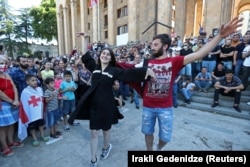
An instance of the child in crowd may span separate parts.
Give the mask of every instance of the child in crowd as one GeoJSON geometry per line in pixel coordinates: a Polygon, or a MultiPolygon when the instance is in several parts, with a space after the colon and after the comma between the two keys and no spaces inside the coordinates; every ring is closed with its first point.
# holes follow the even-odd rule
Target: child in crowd
{"type": "MultiPolygon", "coordinates": [[[[26,74],[26,82],[28,86],[22,91],[20,100],[21,102],[20,116],[22,120],[24,117],[28,118],[18,122],[21,123],[25,123],[28,125],[28,129],[33,139],[32,144],[34,146],[39,146],[39,143],[40,144],[36,135],[36,129],[39,128],[41,140],[45,142],[46,142],[50,139],[49,138],[44,136],[44,128],[45,122],[43,118],[44,108],[43,110],[44,105],[43,100],[43,91],[41,87],[38,87],[37,83],[38,81],[36,76],[28,74],[27,76],[26,74]]],[[[20,125],[19,133],[19,137],[20,135],[22,140],[27,137],[27,132],[23,131],[27,129],[22,129],[20,125]]]]}
{"type": "Polygon", "coordinates": [[[69,71],[65,71],[64,74],[64,81],[61,83],[60,88],[60,93],[62,93],[64,98],[63,103],[63,110],[64,126],[65,124],[64,130],[66,131],[70,130],[69,126],[68,125],[67,119],[67,115],[71,114],[74,110],[75,108],[75,96],[74,92],[76,89],[77,88],[75,83],[72,79],[72,73],[69,71]]]}
{"type": "Polygon", "coordinates": [[[51,62],[46,62],[44,66],[45,68],[45,69],[41,71],[41,77],[43,81],[44,86],[46,84],[44,83],[46,78],[54,78],[54,72],[55,71],[51,70],[51,62]]]}
{"type": "Polygon", "coordinates": [[[47,115],[48,125],[50,129],[50,137],[55,138],[59,138],[62,133],[59,131],[57,131],[57,127],[56,127],[58,119],[59,119],[59,112],[58,99],[58,95],[59,93],[57,89],[56,91],[54,79],[52,78],[47,78],[46,77],[45,82],[47,89],[44,94],[46,106],[47,115]]]}
{"type": "Polygon", "coordinates": [[[60,72],[56,72],[55,79],[54,78],[55,89],[58,90],[59,94],[58,95],[58,103],[59,115],[59,119],[60,117],[62,121],[63,119],[63,115],[62,111],[63,103],[63,98],[62,93],[59,92],[60,86],[63,81],[62,74],[60,72]]]}

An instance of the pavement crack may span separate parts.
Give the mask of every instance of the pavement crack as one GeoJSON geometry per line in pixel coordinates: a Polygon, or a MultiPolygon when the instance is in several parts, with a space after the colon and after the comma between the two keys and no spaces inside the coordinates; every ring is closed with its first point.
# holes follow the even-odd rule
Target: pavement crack
{"type": "Polygon", "coordinates": [[[207,143],[208,139],[204,137],[199,137],[203,144],[207,146],[209,149],[210,147],[207,143]]]}
{"type": "Polygon", "coordinates": [[[248,135],[250,135],[250,132],[248,131],[243,131],[248,135]]]}

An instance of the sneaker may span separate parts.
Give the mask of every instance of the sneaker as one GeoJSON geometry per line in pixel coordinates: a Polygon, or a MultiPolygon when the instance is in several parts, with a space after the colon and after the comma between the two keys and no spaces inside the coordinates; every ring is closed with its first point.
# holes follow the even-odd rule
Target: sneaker
{"type": "Polygon", "coordinates": [[[140,109],[140,107],[138,106],[136,106],[136,109],[140,109]]]}
{"type": "Polygon", "coordinates": [[[90,167],[97,167],[98,165],[98,158],[96,156],[96,161],[94,162],[93,163],[91,159],[90,167]]]}
{"type": "Polygon", "coordinates": [[[241,109],[237,106],[233,106],[233,109],[238,112],[240,113],[241,111],[241,109]]]}
{"type": "Polygon", "coordinates": [[[55,134],[61,136],[62,134],[62,132],[58,131],[54,132],[57,133],[55,134]]]}
{"type": "Polygon", "coordinates": [[[65,131],[69,131],[70,129],[68,125],[67,124],[64,128],[65,131]]]}
{"type": "Polygon", "coordinates": [[[191,102],[191,100],[190,99],[186,99],[185,102],[185,103],[190,104],[191,102]]]}
{"type": "Polygon", "coordinates": [[[14,153],[10,148],[5,148],[2,152],[3,156],[5,157],[9,157],[15,154],[14,153]]]}
{"type": "Polygon", "coordinates": [[[49,137],[47,136],[43,136],[39,139],[44,142],[45,142],[49,141],[49,137]]]}
{"type": "Polygon", "coordinates": [[[73,122],[72,126],[80,126],[80,123],[75,121],[76,122],[73,122]]]}
{"type": "Polygon", "coordinates": [[[219,105],[219,103],[214,103],[211,107],[213,108],[219,105]]]}
{"type": "Polygon", "coordinates": [[[15,142],[8,144],[9,149],[10,148],[13,148],[18,147],[19,148],[24,146],[25,145],[21,142],[15,142]]]}
{"type": "Polygon", "coordinates": [[[55,133],[54,134],[50,134],[50,137],[55,139],[61,137],[55,133]]]}
{"type": "Polygon", "coordinates": [[[106,149],[102,149],[102,153],[100,157],[102,160],[107,159],[112,148],[112,144],[109,144],[108,148],[106,149]]]}
{"type": "Polygon", "coordinates": [[[156,146],[156,151],[162,151],[162,147],[160,150],[158,143],[156,146]]]}
{"type": "Polygon", "coordinates": [[[247,102],[247,105],[250,105],[250,102],[247,102]]]}

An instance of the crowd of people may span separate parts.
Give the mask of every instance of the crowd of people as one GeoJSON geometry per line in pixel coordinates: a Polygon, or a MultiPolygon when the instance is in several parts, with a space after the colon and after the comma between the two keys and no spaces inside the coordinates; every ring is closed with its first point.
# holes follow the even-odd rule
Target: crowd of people
{"type": "Polygon", "coordinates": [[[40,141],[48,142],[49,138],[59,138],[62,133],[58,129],[58,121],[62,120],[64,131],[70,131],[70,125],[80,125],[75,119],[88,119],[91,132],[90,144],[91,148],[91,166],[97,166],[99,157],[96,155],[98,146],[98,134],[102,129],[103,137],[103,145],[100,159],[106,159],[112,148],[110,141],[110,131],[112,124],[116,124],[123,116],[119,111],[125,104],[126,98],[131,98],[130,102],[135,104],[136,109],[140,108],[139,98],[142,98],[142,124],[141,131],[145,136],[146,150],[153,150],[155,120],[159,120],[159,139],[156,149],[161,150],[171,140],[173,116],[172,106],[178,107],[177,98],[178,89],[182,94],[185,102],[190,104],[192,95],[195,90],[206,92],[215,84],[214,108],[219,105],[219,94],[234,96],[234,109],[239,112],[240,92],[247,88],[250,71],[250,30],[242,36],[235,32],[240,25],[241,19],[236,18],[221,28],[219,33],[207,36],[192,37],[183,41],[178,38],[171,39],[168,34],[160,34],[154,37],[152,42],[114,48],[98,43],[91,46],[87,41],[87,34],[83,33],[77,35],[84,38],[84,52],[71,55],[41,60],[18,55],[15,62],[11,62],[1,52],[0,59],[0,79],[4,80],[0,84],[1,109],[0,114],[0,141],[3,155],[7,157],[14,154],[12,147],[22,147],[24,142],[14,141],[14,124],[18,122],[18,137],[22,141],[30,134],[32,138],[32,146],[38,146],[40,141]],[[44,125],[49,128],[50,137],[44,135],[44,125]],[[36,134],[38,129],[40,133],[39,139],[36,134]],[[33,115],[35,107],[37,112],[33,115]]]}

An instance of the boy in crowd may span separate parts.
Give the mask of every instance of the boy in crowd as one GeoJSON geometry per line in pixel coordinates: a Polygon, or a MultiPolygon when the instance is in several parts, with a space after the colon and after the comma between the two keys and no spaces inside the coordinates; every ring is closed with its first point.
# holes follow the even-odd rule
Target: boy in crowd
{"type": "MultiPolygon", "coordinates": [[[[61,83],[59,92],[62,93],[63,97],[64,97],[63,104],[63,110],[64,126],[65,124],[64,130],[66,131],[70,130],[70,129],[67,122],[67,115],[71,114],[74,111],[75,107],[75,96],[74,92],[76,89],[77,88],[75,83],[72,79],[72,73],[69,71],[65,71],[64,74],[64,81],[61,83]]],[[[80,123],[75,123],[78,124],[80,123]]]]}
{"type": "Polygon", "coordinates": [[[47,89],[44,94],[46,106],[47,115],[48,125],[50,129],[50,137],[53,138],[59,138],[62,133],[59,131],[57,131],[57,127],[56,127],[58,119],[59,119],[59,111],[58,100],[58,96],[59,92],[55,89],[55,83],[53,78],[47,78],[46,77],[45,82],[47,89]]]}
{"type": "Polygon", "coordinates": [[[50,139],[49,138],[44,136],[44,126],[45,122],[43,118],[44,108],[43,110],[44,105],[43,100],[43,92],[42,88],[38,86],[38,81],[36,76],[35,75],[31,75],[27,74],[25,79],[28,86],[22,91],[20,100],[21,102],[20,117],[22,121],[19,121],[19,131],[18,135],[21,140],[25,139],[27,136],[26,127],[23,123],[27,124],[28,125],[28,129],[33,139],[32,144],[34,146],[39,146],[40,144],[37,138],[36,133],[36,129],[38,128],[40,132],[41,140],[45,142],[46,142],[50,139]]]}

